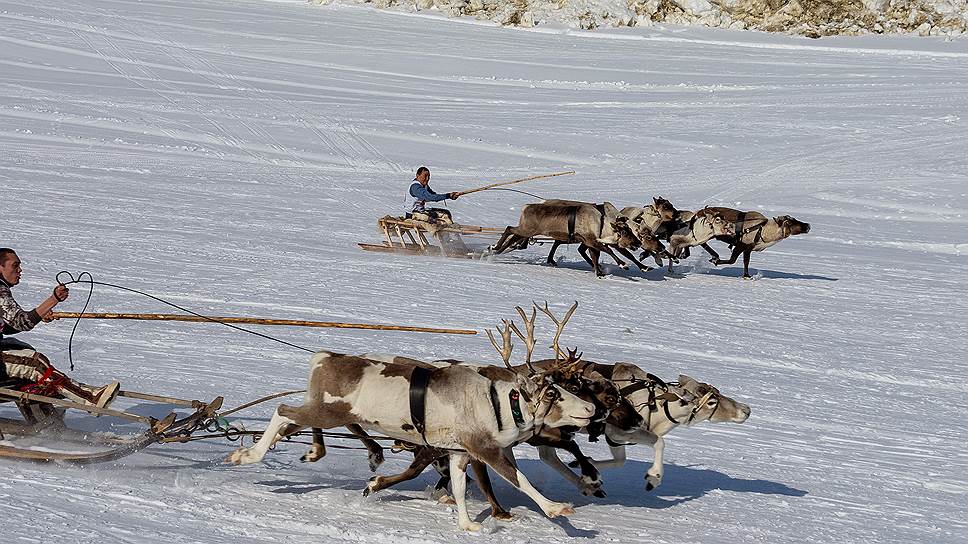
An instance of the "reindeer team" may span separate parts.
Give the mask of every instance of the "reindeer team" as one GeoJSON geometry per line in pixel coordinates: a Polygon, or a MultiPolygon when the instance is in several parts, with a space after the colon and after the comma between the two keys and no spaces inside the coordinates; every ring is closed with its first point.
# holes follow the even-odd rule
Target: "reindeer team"
{"type": "Polygon", "coordinates": [[[304,428],[313,427],[314,445],[302,460],[315,461],[326,454],[322,430],[345,426],[365,443],[370,451],[370,466],[374,471],[383,460],[382,449],[365,431],[376,431],[407,445],[414,453],[414,462],[401,475],[373,477],[364,490],[365,495],[418,476],[431,462],[442,469],[441,487],[449,480],[461,530],[478,531],[482,526],[470,519],[465,498],[467,465],[471,465],[496,519],[507,520],[511,517],[494,495],[485,465],[531,498],[548,517],[567,516],[574,512],[572,505],[547,499],[518,468],[511,447],[526,442],[538,448],[540,457],[586,495],[605,496],[599,469],[623,464],[627,444],[646,444],[655,450],[654,462],[645,475],[647,490],[661,485],[663,474],[664,435],[676,427],[705,421],[742,423],[749,417],[750,408],[720,393],[716,388],[681,374],[675,383],[668,383],[630,363],[605,364],[584,360],[580,352],[559,348],[560,335],[578,306],[577,301],[560,319],[547,306],[533,305],[530,315],[518,306],[523,325],[507,319],[497,328],[500,341],[488,330],[489,338],[505,364],[501,367],[450,360],[427,362],[405,357],[367,354],[351,355],[322,351],[312,356],[308,389],[302,406],[279,405],[257,444],[234,451],[226,461],[233,464],[258,463],[275,443],[304,428]],[[557,325],[552,343],[555,359],[531,361],[536,343],[534,326],[539,309],[557,325]],[[575,439],[578,433],[586,433],[592,441],[603,435],[612,449],[612,460],[594,461],[583,455],[575,439]],[[512,365],[513,334],[523,341],[526,351],[523,364],[512,365]],[[574,456],[582,473],[576,474],[558,458],[557,449],[563,449],[574,456]]]}
{"type": "Polygon", "coordinates": [[[644,207],[627,207],[619,211],[610,203],[596,204],[565,200],[551,200],[523,206],[518,226],[508,226],[490,252],[496,254],[515,249],[524,249],[534,236],[544,236],[555,240],[547,259],[548,264],[555,265],[554,253],[561,244],[579,244],[578,252],[600,278],[605,275],[598,262],[601,253],[608,253],[622,268],[628,268],[615,252],[627,257],[643,271],[651,269],[639,261],[651,256],[661,268],[663,256],[668,259],[669,272],[680,257],[688,257],[690,247],[701,246],[713,257],[709,260],[717,265],[735,263],[739,255],[743,254],[744,268],[743,277],[749,279],[749,261],[752,251],[761,251],[790,236],[809,232],[810,225],[785,215],[770,219],[756,211],[745,212],[725,207],[707,207],[695,212],[676,209],[667,199],[654,198],[652,204],[644,207]],[[725,242],[733,248],[731,258],[725,261],[707,243],[714,239],[725,242]],[[643,251],[638,260],[631,252],[639,249],[643,251]],[[661,242],[662,238],[669,244],[667,249],[661,242]]]}
{"type": "MultiPolygon", "coordinates": [[[[578,351],[559,348],[560,335],[578,306],[577,301],[560,319],[547,306],[534,305],[530,313],[517,306],[522,326],[507,318],[497,329],[500,341],[488,330],[487,335],[505,364],[501,367],[450,359],[427,362],[406,357],[376,354],[347,355],[322,350],[312,357],[308,389],[302,406],[279,405],[257,444],[234,451],[226,462],[243,465],[260,461],[274,444],[305,428],[313,428],[313,445],[301,460],[313,462],[326,455],[323,430],[344,426],[365,444],[373,472],[383,463],[383,449],[366,431],[376,431],[396,441],[396,446],[413,452],[414,460],[401,474],[373,476],[363,491],[365,496],[418,476],[431,464],[441,473],[438,490],[450,485],[461,530],[478,531],[482,526],[471,520],[466,503],[466,469],[469,464],[496,520],[509,520],[512,516],[495,497],[486,466],[531,498],[549,518],[573,514],[572,505],[546,498],[517,467],[512,448],[525,442],[536,447],[541,459],[587,496],[606,496],[599,469],[622,466],[627,445],[644,444],[654,449],[654,461],[645,474],[646,491],[663,483],[664,436],[675,428],[705,421],[743,423],[750,415],[750,407],[720,393],[717,388],[684,375],[670,384],[630,363],[599,363],[585,360],[578,351]],[[548,316],[557,327],[551,345],[556,358],[532,361],[538,310],[548,316]],[[604,436],[613,458],[595,461],[583,454],[576,439],[581,432],[592,442],[604,436]],[[527,350],[522,364],[511,364],[512,336],[519,337],[527,350]],[[573,455],[576,473],[559,458],[558,449],[573,455]]],[[[676,209],[667,199],[655,198],[649,206],[618,209],[610,203],[595,204],[568,200],[548,200],[523,207],[518,226],[509,226],[490,251],[495,254],[526,248],[536,235],[555,240],[546,262],[555,266],[554,254],[561,244],[573,244],[599,277],[605,275],[597,260],[605,252],[625,269],[624,256],[645,272],[651,269],[640,261],[652,257],[660,268],[667,258],[669,269],[694,246],[704,247],[714,264],[732,264],[743,254],[743,278],[749,278],[750,253],[763,250],[788,237],[809,232],[810,225],[788,216],[773,217],[721,207],[706,207],[694,212],[676,209]],[[708,245],[713,238],[728,243],[733,251],[726,261],[708,245]]]]}

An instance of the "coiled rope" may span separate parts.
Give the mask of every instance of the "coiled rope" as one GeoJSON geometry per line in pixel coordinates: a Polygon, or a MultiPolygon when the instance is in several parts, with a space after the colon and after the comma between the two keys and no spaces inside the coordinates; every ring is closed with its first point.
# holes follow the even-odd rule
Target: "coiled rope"
{"type": "Polygon", "coordinates": [[[72,354],[72,345],[74,336],[82,316],[86,311],[93,295],[94,285],[108,287],[141,295],[197,317],[246,333],[261,337],[291,347],[311,353],[317,351],[272,336],[218,320],[209,316],[205,316],[179,305],[159,297],[140,290],[105,282],[95,281],[89,272],[80,272],[76,277],[68,271],[61,271],[56,274],[55,278],[58,283],[66,286],[74,284],[85,283],[90,285],[89,292],[79,316],[77,317],[71,332],[68,345],[68,354],[71,372],[74,370],[74,362],[72,354]],[[66,276],[67,281],[63,281],[62,276],[66,276]]]}

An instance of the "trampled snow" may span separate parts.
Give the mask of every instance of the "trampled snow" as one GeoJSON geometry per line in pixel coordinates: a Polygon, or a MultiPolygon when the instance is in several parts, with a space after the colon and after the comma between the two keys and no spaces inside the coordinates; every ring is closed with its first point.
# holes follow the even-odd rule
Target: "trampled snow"
{"type": "MultiPolygon", "coordinates": [[[[95,279],[145,291],[206,314],[486,329],[522,304],[547,300],[560,312],[576,299],[582,304],[562,339],[596,361],[631,361],[668,380],[687,373],[752,406],[752,417],[742,425],[705,423],[667,436],[665,482],[652,493],[643,488],[651,450],[632,446],[627,466],[605,472],[606,499],[584,497],[541,463],[530,446],[516,448],[522,470],[551,499],[573,501],[578,512],[568,519],[547,520],[527,497],[499,481],[498,496],[519,518],[509,524],[487,521],[487,535],[458,534],[454,510],[427,499],[433,474],[364,500],[360,493],[370,475],[364,452],[331,448],[358,444],[331,438],[329,455],[315,465],[298,462],[305,445],[281,444],[262,464],[233,468],[221,462],[236,445],[223,441],[160,445],[113,463],[81,468],[0,461],[0,541],[13,542],[492,542],[601,541],[614,542],[962,542],[968,539],[968,456],[965,452],[968,242],[968,42],[904,37],[804,38],[673,26],[581,33],[564,30],[527,31],[353,7],[253,1],[113,0],[66,2],[0,0],[0,246],[16,247],[26,267],[17,298],[31,307],[47,295],[59,270],[90,271],[95,279]],[[578,174],[515,186],[534,195],[634,205],[662,195],[683,209],[717,205],[795,216],[813,229],[752,256],[753,282],[740,279],[741,264],[713,268],[699,249],[670,276],[608,268],[612,275],[598,281],[572,248],[557,269],[544,267],[545,246],[477,262],[363,253],[356,242],[379,242],[376,218],[402,210],[404,192],[419,165],[430,166],[438,192],[569,169],[578,174]]],[[[305,384],[309,354],[219,326],[85,320],[73,340],[74,376],[95,384],[118,378],[126,388],[205,400],[225,394],[226,407],[305,384]]],[[[484,336],[274,328],[257,330],[311,348],[500,362],[484,336]]],[[[448,204],[462,224],[512,225],[529,195],[487,190],[448,204]]],[[[71,322],[61,321],[22,335],[66,370],[71,322]]],[[[168,312],[172,309],[130,293],[97,287],[91,311],[168,312]]],[[[259,430],[277,403],[245,411],[240,423],[259,430]]],[[[87,293],[77,285],[60,311],[80,311],[87,293]]],[[[77,427],[107,430],[110,420],[76,416],[77,427]]],[[[409,457],[390,453],[381,474],[403,469],[409,457]]],[[[485,520],[486,502],[473,491],[471,514],[485,520]]],[[[597,459],[608,455],[604,443],[582,444],[597,459]]]]}

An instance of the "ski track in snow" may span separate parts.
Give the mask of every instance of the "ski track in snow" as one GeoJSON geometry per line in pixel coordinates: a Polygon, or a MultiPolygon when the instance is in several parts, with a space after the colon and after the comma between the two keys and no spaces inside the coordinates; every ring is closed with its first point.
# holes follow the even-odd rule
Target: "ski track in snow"
{"type": "MultiPolygon", "coordinates": [[[[652,493],[643,491],[651,451],[632,446],[627,466],[605,472],[607,498],[587,499],[542,465],[531,447],[516,448],[522,470],[551,498],[575,502],[576,515],[549,521],[524,495],[497,481],[498,496],[519,518],[509,525],[488,519],[480,492],[471,489],[471,514],[485,521],[485,535],[459,535],[454,510],[428,499],[431,474],[364,500],[360,492],[370,475],[363,452],[334,449],[316,465],[299,464],[302,444],[282,444],[258,466],[228,467],[220,462],[235,446],[221,441],[158,446],[115,462],[83,468],[0,461],[3,542],[329,542],[538,542],[594,539],[615,542],[964,542],[968,537],[965,371],[968,258],[968,153],[968,41],[873,36],[812,41],[786,36],[667,27],[588,33],[514,30],[430,16],[288,2],[81,0],[72,4],[0,0],[0,166],[2,245],[18,248],[26,268],[18,299],[35,305],[62,268],[158,295],[202,313],[485,329],[530,300],[582,304],[564,336],[594,361],[632,361],[671,381],[681,372],[710,382],[753,407],[749,422],[678,429],[667,438],[665,483],[652,493]],[[533,194],[632,205],[660,195],[685,208],[722,205],[806,219],[813,231],[752,256],[753,281],[741,281],[741,264],[713,267],[699,251],[676,267],[677,277],[619,270],[599,282],[571,248],[556,269],[542,266],[545,247],[469,262],[364,253],[355,243],[379,241],[375,219],[399,211],[412,171],[423,163],[433,170],[433,187],[444,191],[571,168],[579,174],[520,186],[533,194]]],[[[225,394],[227,407],[305,383],[308,354],[224,328],[183,323],[91,322],[81,324],[72,349],[79,378],[96,384],[117,377],[126,388],[203,399],[225,394]]],[[[264,331],[305,347],[495,361],[486,338],[350,331],[273,329],[264,331]]],[[[487,191],[448,204],[464,224],[511,225],[530,196],[487,191]]],[[[168,312],[170,307],[98,286],[90,311],[168,312]]],[[[23,336],[66,369],[71,323],[59,322],[23,336]]],[[[275,401],[239,414],[238,422],[253,430],[265,425],[275,401]]],[[[77,415],[78,428],[130,433],[134,426],[77,415]]],[[[64,311],[79,311],[87,292],[76,285],[64,311]]],[[[390,454],[381,474],[404,468],[408,457],[390,454]]],[[[604,443],[582,445],[597,459],[608,454],[604,443]]],[[[140,414],[165,408],[127,404],[140,414]]]]}

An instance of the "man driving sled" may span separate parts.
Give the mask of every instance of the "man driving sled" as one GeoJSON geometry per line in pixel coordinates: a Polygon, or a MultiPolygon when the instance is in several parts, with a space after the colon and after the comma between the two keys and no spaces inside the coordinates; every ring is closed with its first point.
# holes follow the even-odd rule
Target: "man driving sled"
{"type": "Polygon", "coordinates": [[[54,307],[68,298],[69,290],[65,285],[59,284],[55,287],[52,294],[33,310],[26,311],[14,300],[10,288],[18,284],[21,276],[21,260],[11,248],[0,248],[0,357],[2,361],[0,368],[0,382],[14,377],[29,382],[21,390],[43,396],[62,397],[74,402],[104,408],[117,396],[120,384],[116,381],[98,389],[72,380],[54,368],[47,357],[33,349],[29,344],[3,336],[31,330],[41,321],[48,322],[53,320],[51,313],[54,307]]]}
{"type": "Polygon", "coordinates": [[[429,222],[430,223],[453,224],[453,220],[449,210],[441,208],[426,208],[426,203],[443,201],[449,199],[456,200],[460,195],[459,191],[442,194],[438,194],[429,187],[430,173],[428,167],[420,166],[417,171],[414,182],[409,189],[406,207],[406,218],[429,222]]]}

